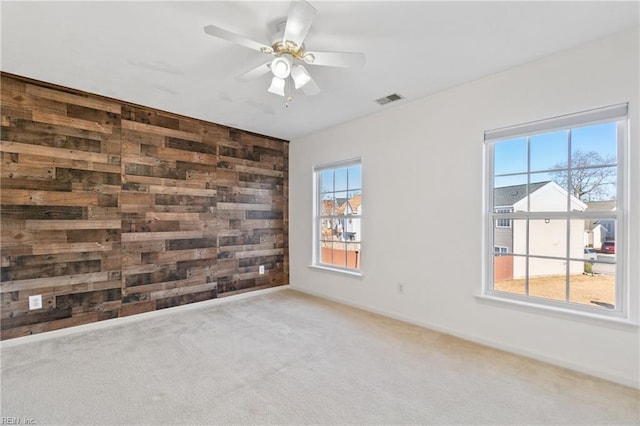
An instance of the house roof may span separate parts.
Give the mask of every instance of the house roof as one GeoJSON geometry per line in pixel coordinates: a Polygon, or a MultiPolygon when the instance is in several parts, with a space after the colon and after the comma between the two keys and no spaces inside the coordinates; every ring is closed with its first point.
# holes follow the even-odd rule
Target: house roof
{"type": "Polygon", "coordinates": [[[326,215],[330,215],[334,214],[335,206],[335,202],[332,200],[323,200],[322,203],[322,207],[321,214],[326,215]]]}
{"type": "Polygon", "coordinates": [[[356,195],[341,205],[337,212],[338,215],[344,215],[346,212],[347,202],[350,206],[351,210],[351,212],[356,213],[361,204],[361,195],[359,194],[360,195],[356,195]]]}
{"type": "MultiPolygon", "coordinates": [[[[527,184],[523,184],[521,185],[516,185],[494,188],[494,206],[511,206],[526,197],[527,193],[526,192],[527,184]]],[[[531,194],[551,181],[543,181],[545,182],[532,183],[529,185],[531,194]]]]}
{"type": "Polygon", "coordinates": [[[587,202],[588,210],[591,211],[611,211],[615,209],[616,205],[616,201],[614,200],[609,200],[605,201],[597,201],[587,202]]]}

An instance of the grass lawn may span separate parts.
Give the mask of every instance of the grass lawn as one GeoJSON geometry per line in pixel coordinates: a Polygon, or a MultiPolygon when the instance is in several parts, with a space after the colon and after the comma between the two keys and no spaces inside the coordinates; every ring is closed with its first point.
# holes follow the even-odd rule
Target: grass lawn
{"type": "MultiPolygon", "coordinates": [[[[570,275],[570,292],[569,299],[571,302],[595,306],[594,302],[598,302],[615,305],[615,283],[614,276],[598,274],[593,275],[587,274],[570,275]]],[[[565,276],[550,276],[530,278],[529,283],[529,295],[539,297],[558,300],[565,300],[566,283],[565,276]]],[[[496,290],[521,294],[525,294],[525,279],[512,279],[496,282],[494,285],[496,290]]]]}

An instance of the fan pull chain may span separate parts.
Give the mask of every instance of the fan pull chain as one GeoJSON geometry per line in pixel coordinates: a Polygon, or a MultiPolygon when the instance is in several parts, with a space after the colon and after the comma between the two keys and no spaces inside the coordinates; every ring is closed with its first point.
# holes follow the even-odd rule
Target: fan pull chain
{"type": "Polygon", "coordinates": [[[288,108],[289,104],[292,100],[291,91],[291,77],[287,77],[285,81],[285,108],[288,108]]]}

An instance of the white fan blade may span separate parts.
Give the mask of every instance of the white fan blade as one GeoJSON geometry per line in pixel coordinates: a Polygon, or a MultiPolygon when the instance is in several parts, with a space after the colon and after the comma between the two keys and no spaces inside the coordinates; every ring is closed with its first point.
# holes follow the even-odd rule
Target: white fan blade
{"type": "Polygon", "coordinates": [[[293,0],[291,4],[289,11],[283,38],[283,42],[290,41],[294,42],[297,46],[301,46],[310,28],[316,14],[316,10],[310,4],[303,0],[293,0]]]}
{"type": "Polygon", "coordinates": [[[321,90],[312,78],[301,88],[301,89],[305,95],[310,96],[314,95],[320,92],[321,90]]]}
{"type": "Polygon", "coordinates": [[[270,72],[271,70],[270,66],[272,61],[269,61],[254,68],[236,77],[237,80],[244,81],[252,80],[270,72]]]}
{"type": "Polygon", "coordinates": [[[362,67],[365,63],[366,59],[364,53],[348,52],[325,52],[307,51],[303,57],[304,61],[310,64],[315,65],[339,67],[352,68],[362,67]]]}
{"type": "Polygon", "coordinates": [[[204,27],[204,32],[215,37],[221,38],[249,48],[255,50],[265,53],[272,53],[272,48],[266,44],[255,41],[239,35],[224,29],[217,27],[213,25],[208,25],[204,27]]]}

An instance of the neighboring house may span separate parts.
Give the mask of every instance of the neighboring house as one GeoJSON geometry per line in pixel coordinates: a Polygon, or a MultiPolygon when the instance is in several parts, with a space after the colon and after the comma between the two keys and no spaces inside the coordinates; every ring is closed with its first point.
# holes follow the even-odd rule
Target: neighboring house
{"type": "MultiPolygon", "coordinates": [[[[332,200],[323,200],[320,214],[323,216],[327,216],[334,215],[336,211],[336,203],[332,200]]],[[[325,240],[329,239],[335,234],[332,227],[332,220],[328,219],[323,221],[322,228],[322,239],[325,240]]]]}
{"type": "MultiPolygon", "coordinates": [[[[600,249],[602,242],[615,240],[615,221],[611,219],[599,219],[595,220],[585,221],[585,232],[588,236],[589,240],[589,245],[592,245],[596,249],[600,249]]],[[[604,211],[609,212],[615,210],[616,201],[595,201],[593,202],[587,202],[588,211],[604,211]]]]}
{"type": "Polygon", "coordinates": [[[606,241],[606,236],[608,232],[607,228],[598,223],[600,221],[585,220],[585,232],[584,245],[591,247],[597,250],[600,250],[603,242],[606,241]]]}
{"type": "MultiPolygon", "coordinates": [[[[342,239],[345,241],[360,241],[361,231],[361,222],[359,218],[345,218],[343,219],[338,219],[343,230],[342,239]]],[[[362,199],[361,195],[355,195],[355,196],[346,201],[338,208],[337,213],[338,216],[346,216],[351,215],[360,216],[362,213],[362,207],[361,203],[362,199]]]]}
{"type": "MultiPolygon", "coordinates": [[[[567,191],[554,182],[549,181],[529,184],[530,194],[526,196],[526,184],[494,188],[494,203],[496,212],[509,212],[526,211],[528,198],[530,211],[542,211],[546,212],[567,211],[567,191]]],[[[563,220],[540,219],[529,221],[529,255],[566,257],[567,231],[567,221],[563,220]]],[[[500,219],[496,221],[494,229],[494,251],[499,254],[518,254],[523,255],[527,253],[527,225],[525,220],[500,219]]],[[[560,275],[566,273],[566,264],[565,260],[547,259],[530,257],[529,276],[560,275]]],[[[584,235],[584,220],[571,220],[569,224],[570,230],[570,257],[583,259],[584,235]]],[[[513,278],[521,278],[525,276],[526,258],[522,256],[513,256],[513,278]]],[[[571,195],[571,210],[584,211],[588,205],[571,195]]],[[[570,273],[582,273],[584,267],[582,262],[571,262],[570,273]]]]}

